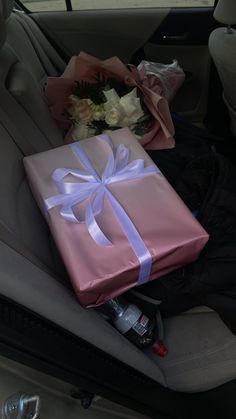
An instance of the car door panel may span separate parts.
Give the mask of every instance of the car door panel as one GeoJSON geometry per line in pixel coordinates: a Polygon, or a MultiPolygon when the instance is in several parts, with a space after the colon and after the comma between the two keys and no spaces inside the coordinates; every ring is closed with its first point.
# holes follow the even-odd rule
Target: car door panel
{"type": "Polygon", "coordinates": [[[210,33],[217,25],[212,16],[212,8],[195,8],[191,7],[186,9],[181,8],[171,9],[165,8],[105,10],[89,10],[57,12],[47,12],[35,13],[31,15],[55,45],[58,45],[68,58],[83,50],[102,59],[115,55],[119,56],[125,63],[131,61],[138,63],[142,57],[150,61],[170,63],[176,58],[186,74],[186,79],[182,87],[171,105],[173,111],[177,112],[193,122],[203,121],[207,111],[207,103],[210,67],[210,57],[208,51],[208,38],[210,33]]]}
{"type": "Polygon", "coordinates": [[[166,46],[149,43],[144,48],[146,59],[150,61],[157,61],[165,63],[169,63],[176,59],[184,70],[186,74],[186,78],[182,87],[175,97],[171,106],[172,110],[177,112],[192,121],[201,121],[205,115],[207,107],[207,95],[209,79],[210,63],[210,59],[207,46],[195,46],[194,48],[191,46],[166,46]]]}
{"type": "Polygon", "coordinates": [[[210,33],[217,25],[212,16],[212,8],[190,8],[188,9],[172,9],[166,18],[146,44],[144,48],[144,52],[147,60],[169,63],[176,59],[186,74],[186,79],[182,87],[172,103],[172,110],[181,114],[192,122],[198,122],[203,120],[206,114],[210,68],[211,62],[208,50],[208,38],[210,33]]]}
{"type": "Polygon", "coordinates": [[[115,55],[119,56],[123,61],[128,62],[135,51],[139,49],[150,37],[169,13],[170,9],[160,9],[134,10],[106,10],[62,12],[38,13],[31,14],[40,26],[60,47],[69,56],[77,54],[82,50],[103,59],[115,55]]]}

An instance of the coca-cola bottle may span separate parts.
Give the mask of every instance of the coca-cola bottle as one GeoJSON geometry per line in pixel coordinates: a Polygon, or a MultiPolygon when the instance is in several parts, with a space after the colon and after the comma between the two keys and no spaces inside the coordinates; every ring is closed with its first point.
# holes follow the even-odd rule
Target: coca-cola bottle
{"type": "Polygon", "coordinates": [[[117,297],[119,298],[114,298],[108,301],[98,308],[101,313],[112,322],[115,327],[128,339],[138,347],[141,348],[145,348],[149,346],[152,346],[156,339],[157,333],[157,326],[155,318],[153,319],[148,318],[137,306],[128,302],[122,297],[117,297]]]}

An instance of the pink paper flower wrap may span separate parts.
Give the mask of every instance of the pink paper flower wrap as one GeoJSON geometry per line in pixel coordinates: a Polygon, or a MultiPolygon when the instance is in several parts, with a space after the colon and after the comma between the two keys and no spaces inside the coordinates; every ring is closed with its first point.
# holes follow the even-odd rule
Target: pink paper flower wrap
{"type": "Polygon", "coordinates": [[[24,158],[24,164],[33,193],[47,220],[71,279],[76,294],[81,304],[85,307],[98,305],[146,281],[156,279],[167,273],[195,260],[208,240],[208,235],[181,200],[129,130],[125,128],[113,132],[109,139],[107,136],[95,137],[24,158]]]}
{"type": "MultiPolygon", "coordinates": [[[[166,91],[162,79],[149,72],[147,66],[141,63],[139,69],[131,65],[129,70],[116,56],[103,61],[82,52],[77,56],[72,57],[61,77],[49,77],[47,81],[46,90],[47,101],[53,117],[64,135],[67,131],[65,138],[65,143],[70,143],[72,140],[70,133],[71,124],[65,116],[65,111],[68,106],[68,98],[72,93],[75,86],[75,81],[85,81],[96,84],[96,77],[98,72],[103,74],[106,78],[115,78],[127,85],[137,87],[142,93],[144,98],[144,102],[154,118],[154,122],[149,132],[143,136],[140,142],[146,149],[164,149],[173,148],[175,144],[174,137],[174,128],[167,99],[165,96],[166,91]]],[[[169,90],[168,88],[169,96],[174,95],[184,80],[184,73],[178,74],[182,71],[178,72],[166,72],[171,82],[168,82],[169,90]],[[169,76],[173,73],[172,77],[169,76]]]]}

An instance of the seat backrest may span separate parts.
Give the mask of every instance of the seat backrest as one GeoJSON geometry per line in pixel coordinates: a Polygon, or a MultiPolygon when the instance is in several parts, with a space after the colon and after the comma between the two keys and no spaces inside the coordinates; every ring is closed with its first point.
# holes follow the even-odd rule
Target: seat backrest
{"type": "Polygon", "coordinates": [[[0,209],[0,222],[17,240],[22,241],[23,245],[31,249],[33,254],[41,260],[46,265],[52,269],[58,271],[56,265],[59,264],[59,272],[63,266],[58,256],[54,247],[50,241],[50,236],[49,231],[33,199],[25,177],[22,161],[23,154],[17,144],[22,144],[22,148],[34,149],[33,144],[27,143],[22,128],[22,134],[18,128],[18,124],[14,125],[14,121],[19,122],[22,116],[24,124],[28,120],[25,112],[13,97],[14,85],[16,81],[13,75],[17,74],[19,63],[16,58],[4,45],[7,33],[6,27],[3,16],[6,11],[0,3],[0,112],[0,166],[1,170],[0,177],[1,204],[0,209]],[[5,112],[4,107],[11,112],[5,112]]]}
{"type": "Polygon", "coordinates": [[[5,24],[4,20],[3,15],[1,12],[1,4],[0,6],[0,49],[3,46],[6,40],[6,31],[5,24]]]}
{"type": "MultiPolygon", "coordinates": [[[[231,120],[231,130],[236,138],[236,31],[233,29],[229,29],[225,27],[221,27],[214,30],[211,34],[209,40],[209,50],[217,69],[223,88],[223,99],[228,109],[231,120]]],[[[227,22],[230,24],[231,16],[236,16],[236,4],[234,0],[226,3],[225,6],[222,0],[217,6],[214,13],[214,17],[218,20],[225,23],[227,22]],[[223,5],[225,11],[225,15],[223,14],[223,5]],[[231,6],[233,10],[229,10],[231,6]]]]}
{"type": "MultiPolygon", "coordinates": [[[[60,280],[50,276],[16,252],[4,243],[0,233],[0,294],[12,300],[76,335],[89,342],[93,345],[110,354],[163,384],[165,380],[161,370],[146,356],[121,335],[94,310],[85,310],[78,303],[71,289],[62,285],[62,279],[66,285],[70,284],[61,261],[54,246],[47,226],[31,194],[25,175],[22,160],[23,156],[8,133],[0,123],[0,191],[1,195],[0,222],[11,234],[14,239],[20,242],[26,247],[51,270],[60,276],[60,280]]],[[[17,320],[12,319],[12,323],[17,320]]]]}
{"type": "Polygon", "coordinates": [[[63,265],[53,242],[47,226],[33,198],[27,182],[22,162],[23,155],[9,135],[6,129],[0,123],[0,166],[1,170],[0,179],[1,203],[0,212],[0,222],[22,245],[31,250],[34,255],[53,271],[61,274],[65,271],[63,265]]]}
{"type": "Polygon", "coordinates": [[[31,150],[29,153],[43,151],[62,144],[63,140],[62,136],[51,116],[44,95],[43,88],[47,75],[33,47],[24,31],[16,20],[9,25],[9,20],[12,17],[8,15],[10,9],[6,7],[6,2],[0,2],[0,107],[0,121],[14,138],[18,145],[28,142],[31,150]],[[13,45],[9,45],[6,40],[8,37],[9,26],[11,33],[15,32],[19,44],[16,52],[24,51],[25,57],[19,58],[13,49],[13,45]],[[17,31],[19,26],[19,34],[17,31]]]}
{"type": "Polygon", "coordinates": [[[44,83],[47,76],[56,76],[61,74],[65,67],[65,63],[32,19],[24,13],[17,11],[12,12],[13,4],[13,0],[0,0],[0,4],[2,3],[3,16],[7,26],[7,43],[11,46],[19,60],[24,63],[27,67],[31,69],[32,75],[36,78],[39,83],[44,83]]]}
{"type": "MultiPolygon", "coordinates": [[[[63,138],[52,118],[45,100],[43,92],[31,73],[17,58],[13,52],[5,45],[0,51],[0,108],[5,112],[12,123],[17,130],[19,135],[32,146],[32,152],[36,152],[43,151],[62,144],[63,138]]],[[[0,121],[5,124],[4,120],[0,116],[0,121]]]]}
{"type": "MultiPolygon", "coordinates": [[[[33,253],[39,260],[68,284],[67,276],[63,265],[55,247],[48,228],[31,194],[25,175],[22,162],[23,155],[29,152],[40,151],[61,144],[62,139],[54,126],[43,97],[43,93],[37,80],[41,80],[41,75],[46,74],[35,60],[37,71],[31,72],[31,64],[22,57],[17,56],[12,45],[4,44],[7,36],[7,27],[4,16],[9,18],[11,1],[4,2],[0,1],[0,191],[1,195],[0,218],[0,223],[10,234],[15,240],[33,253]]],[[[44,271],[7,245],[0,235],[0,294],[37,313],[89,342],[97,347],[159,382],[166,385],[166,381],[162,372],[148,357],[132,345],[98,314],[93,310],[84,310],[78,303],[73,293],[44,271]]],[[[23,36],[19,45],[20,49],[28,48],[23,36]]]]}

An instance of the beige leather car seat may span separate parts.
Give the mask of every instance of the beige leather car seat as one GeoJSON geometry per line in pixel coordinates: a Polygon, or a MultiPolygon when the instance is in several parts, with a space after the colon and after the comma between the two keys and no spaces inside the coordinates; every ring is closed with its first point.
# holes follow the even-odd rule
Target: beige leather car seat
{"type": "MultiPolygon", "coordinates": [[[[57,75],[59,71],[63,70],[65,64],[60,58],[53,48],[42,34],[38,36],[44,40],[45,51],[41,46],[37,38],[34,36],[33,31],[37,32],[36,25],[32,23],[32,30],[29,29],[28,18],[22,18],[18,14],[12,13],[13,1],[4,1],[0,3],[1,12],[0,15],[5,26],[6,37],[4,46],[1,50],[0,55],[0,90],[1,104],[0,119],[4,124],[12,135],[16,130],[16,136],[21,138],[21,147],[24,142],[24,150],[27,149],[27,154],[38,151],[42,151],[62,144],[63,139],[61,134],[55,123],[52,119],[45,99],[43,89],[48,75],[57,75]],[[52,58],[49,60],[48,55],[52,58]]],[[[3,31],[3,23],[0,25],[0,31],[3,31]]]]}
{"type": "Polygon", "coordinates": [[[4,18],[7,25],[7,42],[13,49],[19,60],[25,64],[30,70],[34,78],[43,86],[46,80],[47,76],[56,76],[61,74],[65,67],[65,63],[48,41],[42,32],[31,18],[25,14],[16,10],[12,13],[13,4],[14,4],[13,0],[9,0],[6,6],[6,1],[4,8],[4,18]],[[22,40],[24,46],[22,48],[22,40]]]}
{"type": "MultiPolygon", "coordinates": [[[[22,164],[23,155],[35,151],[40,151],[60,144],[62,139],[53,135],[53,130],[42,92],[36,82],[36,77],[28,59],[24,63],[24,57],[18,58],[12,42],[10,46],[5,43],[7,27],[11,18],[11,31],[14,32],[14,20],[10,16],[9,1],[1,0],[0,5],[0,189],[2,199],[0,209],[0,222],[15,241],[25,246],[44,264],[55,272],[52,276],[7,244],[0,235],[0,294],[26,307],[92,344],[161,384],[175,390],[191,392],[208,390],[236,378],[236,338],[223,323],[217,314],[207,309],[195,310],[164,321],[165,335],[165,342],[169,350],[168,356],[163,359],[153,355],[149,350],[146,354],[135,347],[106,322],[93,310],[85,310],[81,308],[72,291],[57,280],[57,273],[66,280],[47,227],[31,195],[25,176],[22,164]]],[[[19,44],[26,55],[28,42],[23,35],[19,44]]]]}
{"type": "MultiPolygon", "coordinates": [[[[229,27],[222,27],[214,30],[211,34],[209,40],[209,49],[218,71],[223,87],[223,99],[228,109],[231,121],[231,131],[236,138],[236,31],[229,27]]],[[[236,24],[236,0],[219,0],[214,12],[215,19],[224,24],[229,25],[236,24]]]]}

